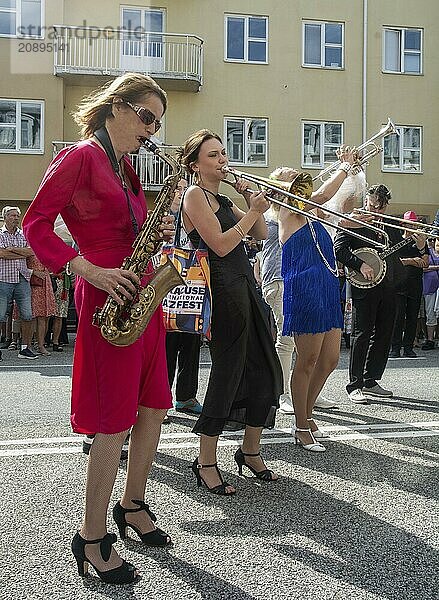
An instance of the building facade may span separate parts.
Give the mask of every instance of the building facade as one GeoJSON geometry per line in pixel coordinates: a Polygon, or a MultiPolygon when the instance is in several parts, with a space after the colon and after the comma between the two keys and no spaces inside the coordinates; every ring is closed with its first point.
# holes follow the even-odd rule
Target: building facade
{"type": "MultiPolygon", "coordinates": [[[[439,187],[439,171],[434,162],[435,141],[438,137],[437,101],[439,92],[439,42],[433,25],[439,21],[439,3],[435,0],[420,0],[416,2],[371,0],[305,0],[222,0],[163,0],[153,4],[137,0],[125,4],[111,0],[0,0],[0,206],[18,204],[24,212],[35,193],[44,172],[55,151],[79,137],[71,113],[83,95],[127,70],[151,74],[169,94],[169,105],[160,141],[176,147],[193,131],[206,127],[222,134],[232,167],[266,177],[276,166],[289,165],[314,175],[335,159],[335,149],[342,143],[359,145],[379,131],[391,116],[399,132],[376,142],[384,145],[384,152],[371,160],[366,172],[368,183],[385,183],[392,191],[391,213],[401,214],[410,208],[432,221],[439,204],[435,189],[439,187]]],[[[133,157],[150,202],[167,172],[144,154],[133,157]]]]}

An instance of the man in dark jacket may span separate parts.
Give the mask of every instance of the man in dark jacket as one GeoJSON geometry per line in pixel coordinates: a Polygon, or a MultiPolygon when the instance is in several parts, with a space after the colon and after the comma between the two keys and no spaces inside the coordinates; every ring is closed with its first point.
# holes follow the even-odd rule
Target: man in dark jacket
{"type": "MultiPolygon", "coordinates": [[[[428,267],[429,261],[429,253],[426,244],[426,236],[421,233],[416,233],[405,231],[402,237],[413,240],[399,252],[400,259],[404,267],[402,277],[397,286],[396,305],[396,313],[391,347],[390,358],[399,358],[403,347],[403,357],[410,358],[416,358],[417,356],[413,349],[417,325],[418,315],[422,297],[423,283],[423,269],[428,267]]],[[[412,211],[407,211],[404,215],[404,220],[411,222],[417,222],[417,214],[412,211]]],[[[410,229],[416,229],[415,225],[410,229]]]]}
{"type": "MultiPolygon", "coordinates": [[[[367,396],[391,397],[394,392],[382,388],[378,383],[384,372],[388,358],[395,316],[396,283],[403,267],[395,252],[386,259],[387,270],[385,277],[378,285],[368,288],[360,288],[352,286],[352,328],[349,371],[349,383],[346,387],[349,398],[356,403],[367,403],[367,396]]],[[[339,232],[335,239],[336,259],[343,264],[361,273],[366,280],[372,281],[374,277],[374,270],[351,251],[356,249],[374,246],[358,239],[346,232],[339,232]]],[[[383,185],[373,185],[366,194],[365,209],[369,211],[384,214],[391,196],[387,187],[383,185]]],[[[388,235],[392,247],[402,240],[401,232],[393,228],[386,228],[383,221],[383,229],[388,235]]],[[[386,237],[366,228],[359,228],[357,232],[375,241],[384,242],[386,237]]]]}

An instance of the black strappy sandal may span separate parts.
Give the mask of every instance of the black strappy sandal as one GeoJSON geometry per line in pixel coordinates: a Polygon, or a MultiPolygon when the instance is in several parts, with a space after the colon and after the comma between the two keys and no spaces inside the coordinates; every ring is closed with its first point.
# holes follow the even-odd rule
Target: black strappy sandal
{"type": "Polygon", "coordinates": [[[274,472],[268,469],[265,469],[261,471],[256,471],[254,468],[247,464],[245,458],[246,456],[255,457],[260,455],[260,452],[253,454],[249,454],[243,453],[242,449],[239,447],[234,456],[234,459],[238,466],[238,472],[241,477],[242,475],[242,469],[245,465],[256,477],[262,481],[268,482],[273,481],[277,481],[278,478],[273,478],[274,472]]]}
{"type": "Polygon", "coordinates": [[[138,535],[143,544],[153,547],[163,547],[171,545],[172,541],[169,535],[161,529],[156,527],[152,532],[143,533],[138,529],[136,525],[131,524],[126,521],[126,514],[137,512],[144,510],[149,516],[153,524],[157,519],[153,512],[150,510],[148,505],[143,500],[132,500],[133,503],[138,505],[138,508],[130,509],[123,508],[119,502],[113,507],[113,517],[119,531],[120,536],[122,540],[127,539],[126,530],[129,526],[138,535]]]}
{"type": "Polygon", "coordinates": [[[133,583],[139,580],[139,576],[134,566],[124,560],[119,567],[105,571],[101,571],[85,556],[85,546],[91,544],[100,544],[100,552],[103,560],[106,562],[110,559],[112,545],[117,541],[116,535],[108,533],[102,538],[93,540],[87,540],[81,537],[78,531],[72,540],[71,547],[72,551],[77,563],[79,576],[84,577],[88,576],[88,566],[91,564],[99,577],[103,582],[111,584],[124,584],[133,583]]]}
{"type": "Polygon", "coordinates": [[[216,463],[208,465],[202,465],[198,462],[198,458],[196,458],[191,466],[191,469],[195,476],[197,480],[197,486],[200,487],[204,484],[208,491],[212,493],[217,495],[230,496],[235,494],[236,490],[231,492],[226,491],[226,487],[231,487],[230,484],[224,481],[216,463]],[[218,485],[211,488],[209,487],[201,476],[200,470],[206,468],[215,468],[219,477],[222,483],[218,485]]]}

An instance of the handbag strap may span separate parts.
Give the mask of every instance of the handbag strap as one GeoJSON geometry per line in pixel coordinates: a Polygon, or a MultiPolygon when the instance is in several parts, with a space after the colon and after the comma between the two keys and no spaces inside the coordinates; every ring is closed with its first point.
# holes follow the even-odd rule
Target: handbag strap
{"type": "MultiPolygon", "coordinates": [[[[181,232],[183,225],[183,220],[182,216],[184,195],[185,195],[186,191],[185,191],[182,197],[181,201],[176,220],[176,226],[174,240],[174,247],[180,247],[181,243],[181,232]]],[[[200,235],[200,240],[196,250],[207,250],[208,248],[204,241],[200,235]]]]}

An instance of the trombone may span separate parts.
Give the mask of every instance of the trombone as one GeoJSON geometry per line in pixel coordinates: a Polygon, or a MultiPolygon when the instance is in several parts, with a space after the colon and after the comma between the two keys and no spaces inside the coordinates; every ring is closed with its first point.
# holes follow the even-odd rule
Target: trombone
{"type": "MultiPolygon", "coordinates": [[[[353,167],[353,169],[362,169],[363,165],[367,165],[370,158],[371,158],[383,151],[383,146],[380,146],[373,142],[378,139],[393,134],[400,135],[396,127],[390,118],[388,118],[387,124],[378,132],[365,142],[356,148],[356,149],[359,154],[356,162],[353,167]]],[[[317,176],[313,177],[312,181],[319,179],[323,182],[332,175],[332,173],[338,169],[342,161],[338,160],[329,165],[318,174],[317,176]]]]}
{"type": "MultiPolygon", "coordinates": [[[[237,179],[240,178],[256,184],[259,189],[265,188],[285,197],[295,200],[302,208],[299,208],[282,201],[273,196],[266,196],[266,199],[279,206],[306,217],[349,234],[367,243],[375,246],[380,249],[386,249],[389,245],[389,239],[387,233],[381,229],[358,220],[328,208],[324,208],[319,204],[308,199],[312,192],[312,179],[310,175],[306,173],[301,173],[291,182],[286,182],[274,180],[246,173],[225,166],[221,169],[225,174],[230,174],[235,178],[235,182],[225,179],[222,181],[234,187],[237,179]],[[358,224],[362,227],[366,227],[384,237],[385,243],[378,242],[360,234],[353,229],[348,229],[306,211],[302,209],[306,204],[319,208],[323,211],[358,224]],[[299,196],[296,192],[300,190],[304,191],[304,196],[299,196]]],[[[255,190],[247,188],[248,192],[253,193],[255,190]]]]}
{"type": "Polygon", "coordinates": [[[363,208],[357,210],[363,214],[367,214],[381,218],[383,220],[375,219],[371,222],[376,223],[383,223],[388,227],[389,227],[412,233],[420,233],[425,235],[430,238],[439,239],[439,227],[432,224],[425,224],[421,222],[410,221],[397,217],[375,212],[369,211],[363,208]],[[400,224],[389,223],[388,220],[395,222],[400,224]],[[401,224],[407,225],[405,227],[401,224]]]}

